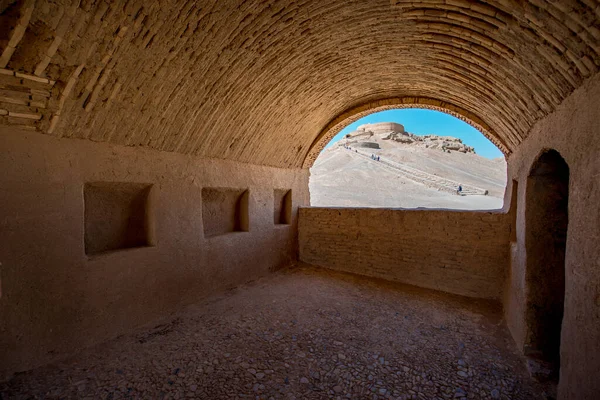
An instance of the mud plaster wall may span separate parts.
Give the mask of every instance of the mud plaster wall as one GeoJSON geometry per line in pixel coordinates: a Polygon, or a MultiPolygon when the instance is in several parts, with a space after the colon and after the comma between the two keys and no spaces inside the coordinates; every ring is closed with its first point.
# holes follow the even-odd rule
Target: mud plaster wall
{"type": "Polygon", "coordinates": [[[510,218],[508,214],[484,212],[464,212],[440,210],[416,210],[321,208],[300,208],[299,237],[300,260],[327,268],[397,281],[414,285],[472,297],[500,299],[509,252],[510,218]]]}
{"type": "Polygon", "coordinates": [[[152,237],[154,233],[153,220],[153,208],[151,203],[152,185],[142,183],[120,182],[96,182],[84,184],[84,190],[85,252],[89,255],[122,249],[149,246],[153,245],[152,237]]]}
{"type": "Polygon", "coordinates": [[[565,262],[565,303],[561,339],[561,363],[559,389],[559,399],[595,399],[600,391],[600,380],[597,375],[600,370],[600,245],[600,132],[599,123],[600,109],[600,76],[596,75],[577,90],[552,114],[536,124],[528,138],[508,160],[508,177],[519,181],[517,216],[517,242],[513,245],[510,270],[505,293],[505,312],[509,329],[521,349],[526,336],[525,309],[527,289],[525,283],[526,270],[525,223],[527,177],[534,162],[543,150],[551,148],[557,150],[569,165],[570,171],[569,198],[569,221],[565,262]]]}
{"type": "Polygon", "coordinates": [[[205,237],[209,237],[221,235],[233,232],[243,232],[248,231],[248,204],[248,191],[244,189],[226,188],[204,188],[202,191],[202,208],[204,233],[205,237]]]}
{"type": "Polygon", "coordinates": [[[308,171],[256,166],[229,161],[209,160],[170,153],[69,139],[59,139],[37,133],[0,127],[0,273],[2,289],[0,300],[0,375],[33,367],[131,329],[135,326],[165,317],[175,310],[208,294],[258,277],[295,259],[297,254],[297,206],[308,204],[308,171]],[[84,183],[101,181],[152,184],[152,210],[155,227],[154,247],[131,249],[87,257],[84,248],[84,183]],[[248,188],[250,232],[236,232],[211,238],[204,238],[202,222],[202,187],[219,187],[248,188]],[[273,220],[274,188],[293,189],[293,224],[276,226],[273,220]]]}

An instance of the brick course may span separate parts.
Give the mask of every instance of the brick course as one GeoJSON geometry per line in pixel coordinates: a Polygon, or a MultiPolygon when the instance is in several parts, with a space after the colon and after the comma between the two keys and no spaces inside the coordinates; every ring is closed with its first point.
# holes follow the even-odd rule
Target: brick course
{"type": "Polygon", "coordinates": [[[382,278],[471,297],[500,299],[509,255],[510,221],[508,214],[489,212],[469,212],[441,210],[355,209],[333,208],[300,208],[299,237],[300,261],[336,270],[382,278]]]}
{"type": "Polygon", "coordinates": [[[324,145],[342,128],[365,113],[388,108],[416,106],[443,110],[459,117],[479,128],[508,156],[522,142],[535,122],[552,112],[575,89],[600,68],[600,31],[597,21],[600,11],[598,0],[575,1],[377,0],[348,2],[343,0],[261,1],[220,0],[38,1],[0,1],[0,112],[0,125],[19,125],[58,137],[76,138],[242,162],[288,168],[309,167],[324,145]],[[29,91],[32,81],[44,91],[42,98],[21,100],[22,93],[39,96],[29,91]]]}

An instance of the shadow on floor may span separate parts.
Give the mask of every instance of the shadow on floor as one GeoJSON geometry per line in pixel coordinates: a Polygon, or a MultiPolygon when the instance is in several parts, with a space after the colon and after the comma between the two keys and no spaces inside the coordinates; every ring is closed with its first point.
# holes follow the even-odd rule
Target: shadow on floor
{"type": "Polygon", "coordinates": [[[10,381],[0,385],[1,398],[99,398],[104,399],[139,398],[202,398],[219,399],[242,398],[295,398],[444,399],[448,398],[519,399],[543,398],[540,387],[530,378],[503,323],[499,303],[470,299],[428,290],[301,265],[292,269],[288,269],[206,300],[188,308],[165,322],[113,340],[85,351],[62,362],[17,375],[10,381]]]}

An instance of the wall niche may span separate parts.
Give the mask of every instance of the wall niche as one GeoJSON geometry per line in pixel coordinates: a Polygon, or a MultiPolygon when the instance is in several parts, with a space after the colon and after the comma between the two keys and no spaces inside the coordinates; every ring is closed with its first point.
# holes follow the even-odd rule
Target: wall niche
{"type": "Polygon", "coordinates": [[[202,212],[204,237],[212,237],[222,235],[233,232],[245,232],[249,231],[249,191],[245,189],[219,188],[202,188],[202,212]]]}
{"type": "Polygon", "coordinates": [[[93,182],[84,184],[84,211],[85,231],[84,238],[86,255],[92,255],[124,249],[151,246],[153,245],[153,222],[151,217],[150,196],[152,185],[143,183],[111,182],[93,182]]]}
{"type": "Polygon", "coordinates": [[[292,190],[284,189],[274,189],[274,223],[277,225],[287,225],[291,224],[292,216],[292,190]]]}

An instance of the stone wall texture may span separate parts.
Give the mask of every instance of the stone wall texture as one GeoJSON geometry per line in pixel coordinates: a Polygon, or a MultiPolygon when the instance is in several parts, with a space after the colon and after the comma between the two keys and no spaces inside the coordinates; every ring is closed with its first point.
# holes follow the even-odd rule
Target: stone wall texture
{"type": "Polygon", "coordinates": [[[481,298],[500,299],[509,255],[510,219],[507,214],[488,212],[466,212],[438,210],[349,209],[344,208],[300,208],[299,243],[301,261],[337,270],[386,279],[462,295],[481,298]]]}
{"type": "Polygon", "coordinates": [[[570,166],[569,205],[569,221],[565,265],[565,301],[561,340],[561,362],[559,390],[559,399],[596,399],[600,390],[600,381],[598,373],[600,369],[600,248],[598,240],[600,236],[600,137],[599,119],[600,113],[600,76],[595,76],[576,91],[553,113],[535,126],[527,139],[508,159],[508,178],[519,181],[518,190],[516,243],[514,243],[504,300],[507,323],[518,345],[523,346],[527,331],[525,320],[527,288],[525,284],[527,267],[526,262],[525,224],[527,177],[538,156],[546,149],[556,149],[570,166]]]}
{"type": "Polygon", "coordinates": [[[137,326],[169,316],[172,312],[215,292],[252,280],[297,259],[297,207],[308,204],[308,171],[246,165],[230,161],[206,160],[176,154],[52,137],[0,127],[0,286],[0,374],[28,369],[123,333],[137,326]],[[87,256],[84,245],[84,184],[88,182],[120,182],[152,185],[149,215],[153,231],[149,247],[133,248],[87,256]],[[208,238],[203,233],[202,208],[202,187],[247,188],[249,195],[249,231],[230,233],[208,238]],[[274,225],[274,188],[292,188],[292,224],[274,225]]]}

